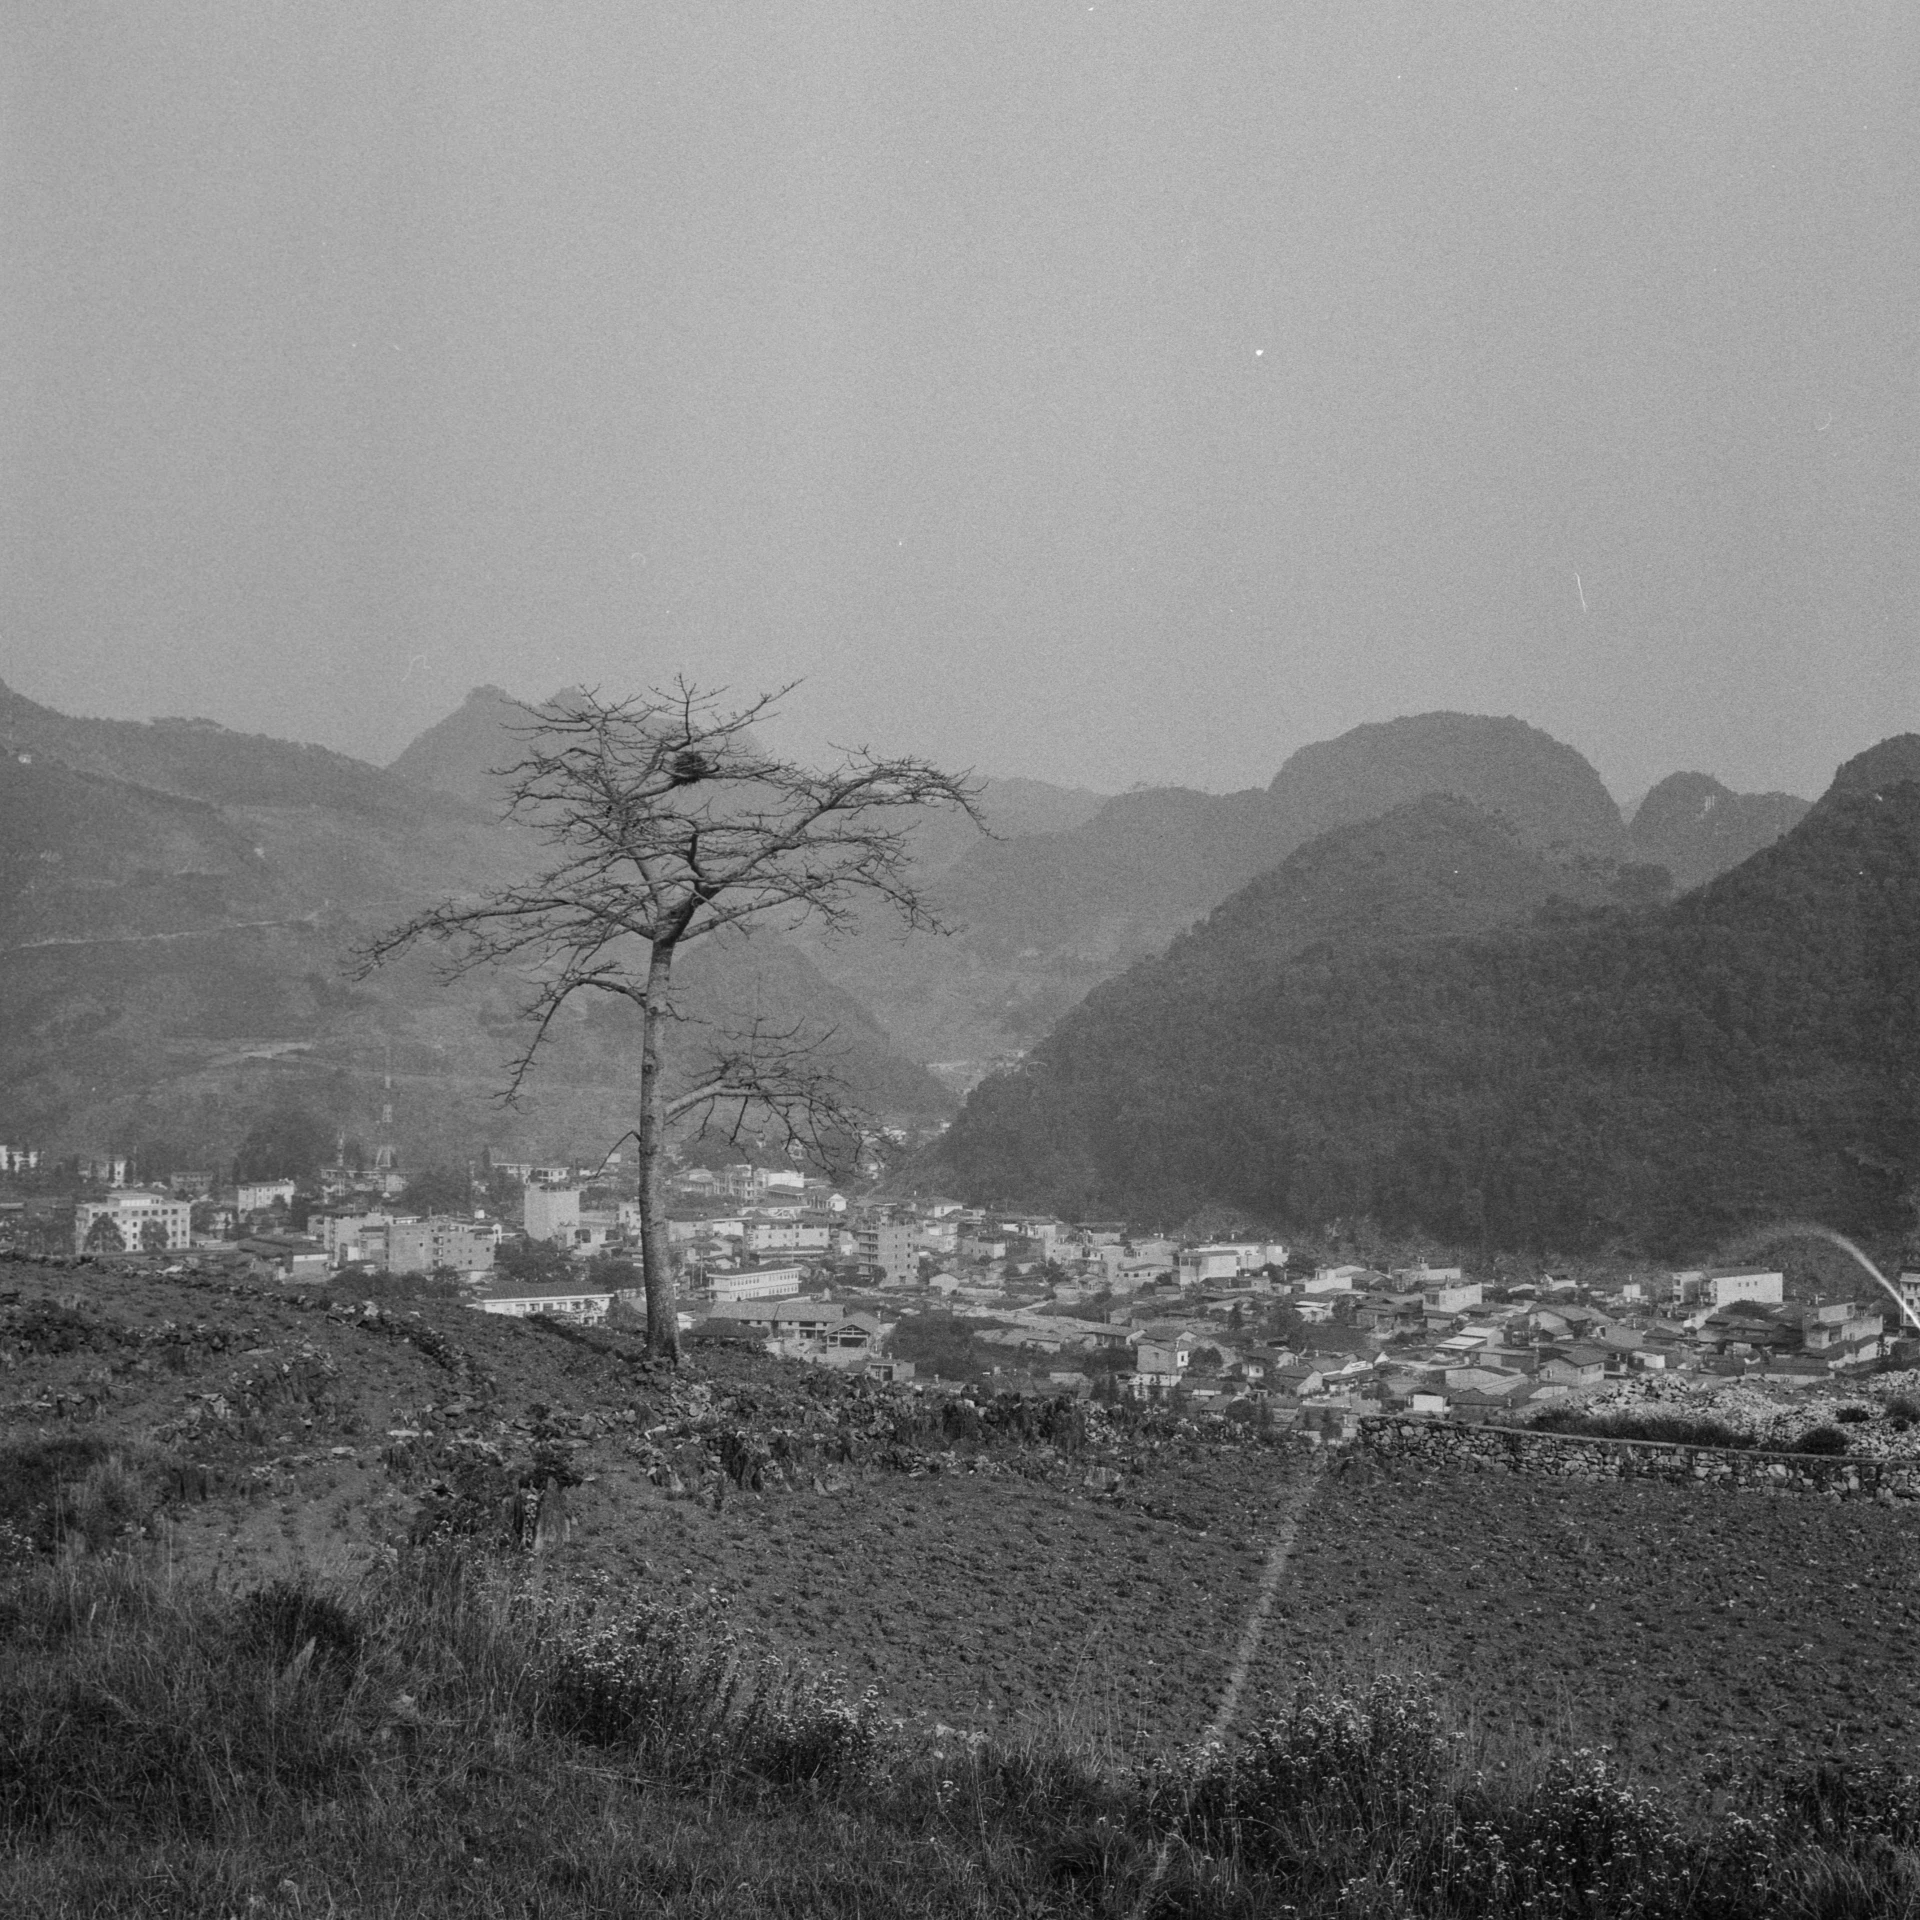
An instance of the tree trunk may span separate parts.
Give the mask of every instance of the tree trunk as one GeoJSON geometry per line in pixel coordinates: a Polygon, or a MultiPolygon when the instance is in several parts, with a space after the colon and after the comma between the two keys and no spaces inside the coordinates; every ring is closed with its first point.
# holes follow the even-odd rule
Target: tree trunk
{"type": "Polygon", "coordinates": [[[656,1356],[677,1363],[679,1356],[678,1328],[661,1173],[665,1123],[660,1054],[660,1038],[671,974],[672,952],[656,944],[650,959],[644,1009],[640,1110],[635,1131],[643,1272],[649,1350],[656,1356]]]}

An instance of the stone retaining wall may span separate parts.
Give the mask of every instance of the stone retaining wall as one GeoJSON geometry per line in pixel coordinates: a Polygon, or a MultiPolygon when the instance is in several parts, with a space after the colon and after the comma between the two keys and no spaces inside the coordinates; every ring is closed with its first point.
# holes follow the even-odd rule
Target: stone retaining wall
{"type": "Polygon", "coordinates": [[[1396,1416],[1377,1416],[1360,1419],[1356,1439],[1361,1447],[1380,1454],[1433,1462],[1454,1462],[1548,1477],[1646,1479],[1755,1492],[1802,1492],[1837,1498],[1872,1498],[1884,1504],[1920,1498],[1920,1461],[1891,1461],[1553,1434],[1526,1428],[1454,1424],[1396,1416]]]}

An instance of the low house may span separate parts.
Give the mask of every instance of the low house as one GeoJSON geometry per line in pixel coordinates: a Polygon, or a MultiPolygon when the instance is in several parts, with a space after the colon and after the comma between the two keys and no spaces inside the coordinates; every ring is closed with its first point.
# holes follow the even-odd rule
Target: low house
{"type": "Polygon", "coordinates": [[[321,1242],[305,1235],[283,1234],[264,1234],[244,1238],[237,1244],[250,1270],[256,1277],[290,1282],[323,1279],[327,1270],[327,1257],[321,1242]]]}
{"type": "Polygon", "coordinates": [[[789,1297],[799,1294],[803,1270],[799,1266],[755,1267],[731,1271],[713,1271],[707,1275],[707,1290],[714,1305],[789,1297]]]}
{"type": "Polygon", "coordinates": [[[610,1290],[594,1290],[569,1284],[531,1285],[523,1283],[496,1283],[466,1304],[478,1311],[515,1318],[545,1313],[565,1320],[591,1323],[605,1319],[613,1301],[623,1295],[610,1290]]]}
{"type": "Polygon", "coordinates": [[[1302,1283],[1302,1291],[1308,1295],[1349,1294],[1384,1282],[1386,1277],[1361,1266],[1341,1265],[1320,1268],[1302,1283]]]}
{"type": "Polygon", "coordinates": [[[1461,1424],[1504,1424],[1513,1418],[1517,1410],[1533,1391],[1533,1382],[1522,1377],[1502,1386],[1448,1388],[1452,1419],[1461,1424]]]}
{"type": "Polygon", "coordinates": [[[1802,1321],[1805,1353],[1824,1362],[1831,1370],[1865,1364],[1879,1358],[1884,1334],[1885,1316],[1880,1310],[1843,1302],[1823,1304],[1809,1310],[1802,1321]]]}
{"type": "Polygon", "coordinates": [[[1506,1398],[1528,1390],[1534,1383],[1529,1375],[1486,1366],[1447,1367],[1444,1375],[1445,1383],[1450,1392],[1477,1391],[1506,1398]]]}
{"type": "Polygon", "coordinates": [[[1421,1329],[1424,1324],[1422,1296],[1418,1293],[1372,1294],[1356,1302],[1353,1313],[1353,1324],[1380,1338],[1387,1338],[1421,1329]]]}
{"type": "Polygon", "coordinates": [[[1607,1355],[1605,1349],[1588,1343],[1574,1343],[1567,1346],[1542,1351],[1537,1377],[1541,1382],[1571,1391],[1580,1391],[1600,1386],[1604,1381],[1607,1355]]]}
{"type": "Polygon", "coordinates": [[[715,1303],[705,1313],[709,1324],[730,1326],[784,1344],[823,1348],[835,1340],[848,1316],[845,1308],[837,1302],[809,1299],[763,1298],[715,1303]]]}
{"type": "Polygon", "coordinates": [[[1135,1343],[1134,1370],[1163,1384],[1177,1383],[1190,1364],[1195,1341],[1190,1330],[1164,1328],[1152,1333],[1143,1333],[1135,1343]]]}
{"type": "Polygon", "coordinates": [[[1295,1399],[1319,1392],[1325,1383],[1325,1375],[1320,1367],[1305,1361],[1296,1361],[1275,1369],[1268,1377],[1268,1385],[1273,1392],[1284,1397],[1295,1399]]]}

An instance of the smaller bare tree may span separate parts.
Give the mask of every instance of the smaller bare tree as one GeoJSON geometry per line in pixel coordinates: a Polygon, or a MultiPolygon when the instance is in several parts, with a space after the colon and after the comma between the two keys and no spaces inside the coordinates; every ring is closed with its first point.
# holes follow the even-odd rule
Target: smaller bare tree
{"type": "Polygon", "coordinates": [[[808,920],[848,930],[861,906],[879,901],[911,928],[939,928],[911,868],[908,831],[920,809],[952,806],[979,823],[976,783],[918,760],[848,750],[821,771],[770,754],[756,737],[790,687],[729,710],[721,693],[685,683],[620,701],[579,692],[527,709],[526,754],[503,772],[509,812],[529,822],[553,857],[538,877],[477,899],[444,901],[360,949],[361,974],[422,940],[439,945],[446,978],[504,965],[529,970],[528,1038],[514,1060],[505,1097],[517,1094],[564,1004],[584,990],[627,1000],[640,1015],[641,1066],[634,1127],[649,1347],[658,1355],[678,1357],[662,1178],[666,1129],[676,1118],[729,1119],[734,1132],[768,1120],[790,1141],[820,1153],[858,1134],[859,1123],[821,1038],[755,1021],[718,1036],[686,1085],[668,1090],[662,1044],[667,1023],[676,1018],[674,966],[687,947],[729,933],[791,929],[808,920]]]}

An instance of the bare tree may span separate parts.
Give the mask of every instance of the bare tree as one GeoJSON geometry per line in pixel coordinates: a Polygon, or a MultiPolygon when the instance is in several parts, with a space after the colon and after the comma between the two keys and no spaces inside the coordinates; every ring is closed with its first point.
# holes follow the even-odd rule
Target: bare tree
{"type": "Polygon", "coordinates": [[[846,751],[826,770],[808,769],[767,752],[755,734],[791,687],[728,710],[722,693],[680,681],[671,689],[611,702],[589,691],[528,708],[526,755],[502,773],[511,812],[531,824],[553,856],[539,877],[476,899],[444,901],[360,949],[361,973],[421,941],[439,944],[446,978],[497,965],[531,968],[527,1040],[513,1062],[506,1098],[518,1092],[564,1004],[584,989],[623,997],[640,1014],[642,1063],[634,1127],[649,1347],[668,1358],[679,1353],[661,1182],[666,1127],[678,1117],[730,1118],[733,1132],[768,1120],[792,1141],[820,1151],[858,1127],[821,1039],[754,1021],[717,1037],[687,1085],[668,1091],[661,1046],[667,1022],[676,1019],[674,967],[685,948],[730,933],[790,929],[808,920],[847,930],[863,903],[889,906],[909,928],[939,929],[910,867],[908,830],[920,809],[952,806],[978,822],[976,783],[914,758],[880,758],[864,749],[846,751]]]}

